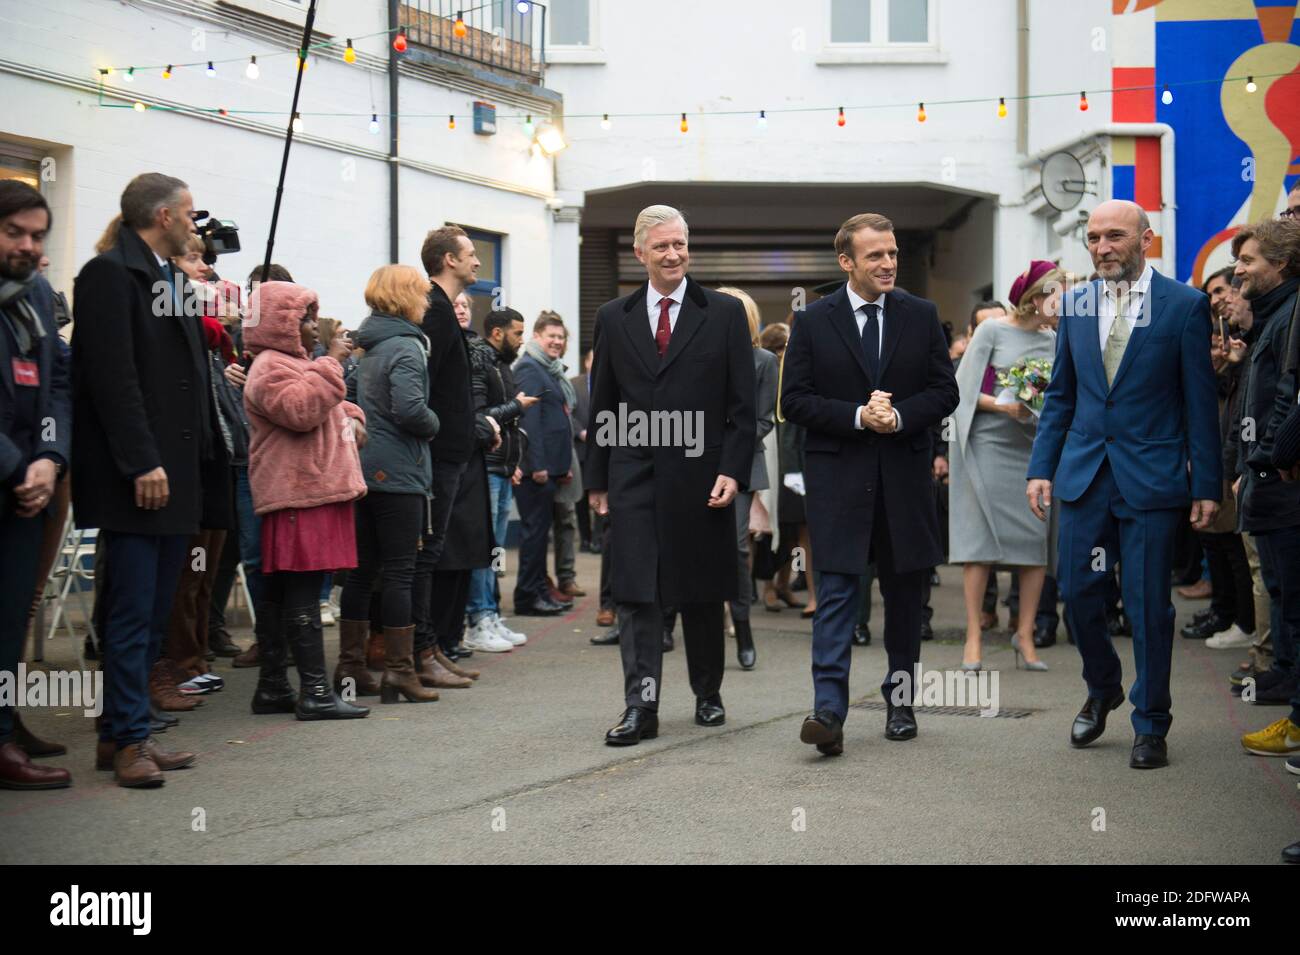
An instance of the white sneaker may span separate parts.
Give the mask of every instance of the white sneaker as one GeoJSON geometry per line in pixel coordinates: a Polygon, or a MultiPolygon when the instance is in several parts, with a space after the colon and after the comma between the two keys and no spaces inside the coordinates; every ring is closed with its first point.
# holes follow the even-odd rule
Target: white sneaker
{"type": "Polygon", "coordinates": [[[491,624],[496,634],[507,640],[514,646],[521,646],[527,643],[527,638],[525,634],[511,630],[510,628],[506,627],[499,615],[493,615],[483,619],[491,624]]]}
{"type": "Polygon", "coordinates": [[[485,617],[465,633],[464,642],[466,646],[476,651],[492,653],[507,652],[513,650],[513,643],[498,634],[485,617]]]}
{"type": "Polygon", "coordinates": [[[1246,633],[1235,623],[1225,630],[1214,634],[1205,641],[1206,646],[1213,649],[1226,649],[1247,647],[1253,644],[1255,637],[1253,633],[1246,633]]]}
{"type": "Polygon", "coordinates": [[[336,621],[329,602],[323,600],[320,604],[320,614],[322,626],[327,627],[334,626],[336,621]]]}

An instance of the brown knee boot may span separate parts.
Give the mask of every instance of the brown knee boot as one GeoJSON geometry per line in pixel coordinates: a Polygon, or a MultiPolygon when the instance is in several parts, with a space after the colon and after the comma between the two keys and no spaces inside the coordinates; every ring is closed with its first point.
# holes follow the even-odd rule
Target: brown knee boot
{"type": "Polygon", "coordinates": [[[354,681],[355,690],[357,697],[378,695],[380,691],[379,681],[371,674],[366,665],[366,642],[369,630],[369,621],[339,620],[340,643],[339,659],[334,675],[334,685],[336,692],[343,696],[344,687],[343,680],[350,678],[354,681]]]}
{"type": "Polygon", "coordinates": [[[380,695],[382,703],[396,703],[402,697],[411,702],[435,701],[439,699],[438,691],[423,686],[414,667],[413,658],[414,626],[401,628],[385,628],[383,632],[386,660],[381,685],[380,695]]]}
{"type": "Polygon", "coordinates": [[[385,656],[383,635],[382,631],[370,629],[366,646],[366,665],[371,670],[380,671],[384,670],[384,660],[385,656]]]}

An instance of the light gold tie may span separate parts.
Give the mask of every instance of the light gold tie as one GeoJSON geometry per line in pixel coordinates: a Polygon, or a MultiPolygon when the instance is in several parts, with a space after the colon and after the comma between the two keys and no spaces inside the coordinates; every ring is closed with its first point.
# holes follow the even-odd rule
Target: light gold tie
{"type": "Polygon", "coordinates": [[[1125,294],[1117,297],[1115,315],[1106,342],[1103,359],[1108,385],[1112,385],[1132,333],[1126,315],[1129,304],[1129,297],[1125,294]]]}

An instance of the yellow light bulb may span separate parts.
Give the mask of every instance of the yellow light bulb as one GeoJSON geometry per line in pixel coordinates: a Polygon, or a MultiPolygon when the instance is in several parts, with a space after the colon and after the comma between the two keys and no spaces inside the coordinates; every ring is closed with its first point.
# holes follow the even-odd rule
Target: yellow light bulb
{"type": "Polygon", "coordinates": [[[344,62],[351,64],[356,62],[356,53],[353,47],[351,39],[348,39],[343,56],[344,62]]]}

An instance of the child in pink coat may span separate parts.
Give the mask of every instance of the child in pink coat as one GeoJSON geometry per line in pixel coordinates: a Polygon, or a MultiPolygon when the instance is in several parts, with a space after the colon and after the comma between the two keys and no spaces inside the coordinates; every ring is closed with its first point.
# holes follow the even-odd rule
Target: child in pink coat
{"type": "Polygon", "coordinates": [[[324,573],[357,565],[353,502],[367,492],[358,456],[358,441],[364,441],[364,412],[346,399],[342,363],[352,348],[345,335],[336,336],[327,355],[313,361],[309,356],[318,342],[318,298],[314,291],[290,282],[266,282],[258,285],[243,323],[245,348],[255,356],[243,394],[250,427],[249,477],[255,512],[262,517],[262,571],[266,585],[257,609],[256,631],[261,670],[252,708],[254,713],[294,712],[299,720],[352,718],[368,716],[369,710],[338,698],[326,677],[319,595],[324,573]],[[291,646],[302,684],[296,699],[286,675],[286,654],[291,646]]]}

